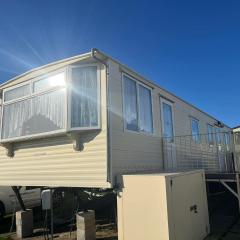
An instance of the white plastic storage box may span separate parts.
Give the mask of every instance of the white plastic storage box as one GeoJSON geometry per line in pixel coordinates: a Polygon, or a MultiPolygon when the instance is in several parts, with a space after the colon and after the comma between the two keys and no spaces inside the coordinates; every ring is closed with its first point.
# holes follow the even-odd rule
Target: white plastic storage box
{"type": "Polygon", "coordinates": [[[127,175],[123,176],[123,189],[118,195],[118,224],[119,240],[202,240],[208,235],[210,230],[207,201],[204,171],[198,171],[179,173],[169,173],[145,175],[127,175]]]}

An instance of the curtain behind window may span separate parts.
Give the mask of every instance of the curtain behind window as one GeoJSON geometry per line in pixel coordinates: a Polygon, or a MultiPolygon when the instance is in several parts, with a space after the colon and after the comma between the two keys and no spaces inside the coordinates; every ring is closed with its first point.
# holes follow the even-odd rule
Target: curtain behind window
{"type": "Polygon", "coordinates": [[[197,143],[201,142],[200,141],[199,130],[199,125],[197,120],[193,119],[192,120],[192,139],[197,143]]]}
{"type": "Polygon", "coordinates": [[[56,91],[48,93],[43,94],[35,97],[10,104],[4,106],[2,137],[4,139],[25,136],[33,134],[37,134],[45,132],[49,132],[59,130],[65,127],[65,89],[61,89],[56,91]]]}
{"type": "Polygon", "coordinates": [[[215,143],[214,142],[214,137],[213,133],[214,135],[214,130],[213,126],[209,125],[207,126],[208,132],[208,136],[207,134],[208,138],[208,142],[211,144],[215,143]]]}
{"type": "Polygon", "coordinates": [[[138,131],[138,122],[137,103],[137,89],[136,82],[130,79],[126,76],[124,76],[124,113],[125,123],[126,129],[134,131],[138,131]]]}
{"type": "Polygon", "coordinates": [[[95,66],[91,66],[89,67],[81,67],[72,69],[72,89],[71,102],[72,106],[71,117],[71,128],[86,127],[94,127],[98,126],[98,100],[97,67],[95,66]]]}
{"type": "Polygon", "coordinates": [[[148,89],[140,85],[139,86],[139,104],[140,110],[139,108],[140,122],[140,131],[151,133],[153,132],[152,113],[151,93],[152,92],[148,89]]]}
{"type": "Polygon", "coordinates": [[[162,107],[163,105],[163,115],[164,131],[164,137],[167,137],[168,139],[168,141],[172,142],[173,140],[173,126],[172,111],[172,107],[170,105],[163,102],[162,107]]]}
{"type": "Polygon", "coordinates": [[[222,142],[222,134],[220,129],[218,128],[216,128],[216,139],[218,144],[221,144],[222,142]]]}

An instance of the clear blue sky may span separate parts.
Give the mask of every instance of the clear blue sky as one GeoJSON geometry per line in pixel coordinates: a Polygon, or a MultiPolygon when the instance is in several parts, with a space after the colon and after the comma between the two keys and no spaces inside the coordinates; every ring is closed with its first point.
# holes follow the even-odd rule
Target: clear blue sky
{"type": "Polygon", "coordinates": [[[34,67],[60,59],[89,51],[92,47],[96,47],[131,67],[143,75],[152,80],[231,126],[240,124],[240,0],[216,0],[186,1],[172,0],[147,1],[88,0],[84,1],[78,0],[1,0],[0,11],[0,81],[4,82],[10,78],[34,67]]]}

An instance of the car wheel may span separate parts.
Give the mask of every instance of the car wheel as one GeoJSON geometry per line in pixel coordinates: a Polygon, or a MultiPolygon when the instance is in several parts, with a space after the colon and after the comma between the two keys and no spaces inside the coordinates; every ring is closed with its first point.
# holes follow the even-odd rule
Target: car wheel
{"type": "Polygon", "coordinates": [[[2,222],[5,214],[5,210],[4,206],[2,202],[0,202],[0,222],[2,222]]]}

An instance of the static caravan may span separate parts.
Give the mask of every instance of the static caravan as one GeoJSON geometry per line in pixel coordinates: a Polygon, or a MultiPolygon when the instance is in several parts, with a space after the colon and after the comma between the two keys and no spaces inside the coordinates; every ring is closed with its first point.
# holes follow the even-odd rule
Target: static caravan
{"type": "Polygon", "coordinates": [[[174,169],[204,169],[215,172],[220,171],[229,171],[231,167],[224,154],[231,151],[230,146],[230,128],[214,118],[141,76],[122,64],[94,48],[91,52],[46,65],[29,71],[6,82],[0,86],[1,98],[0,185],[15,186],[36,186],[110,188],[117,187],[121,182],[121,175],[132,173],[151,173],[174,169]],[[220,153],[225,157],[221,158],[220,153]]]}

